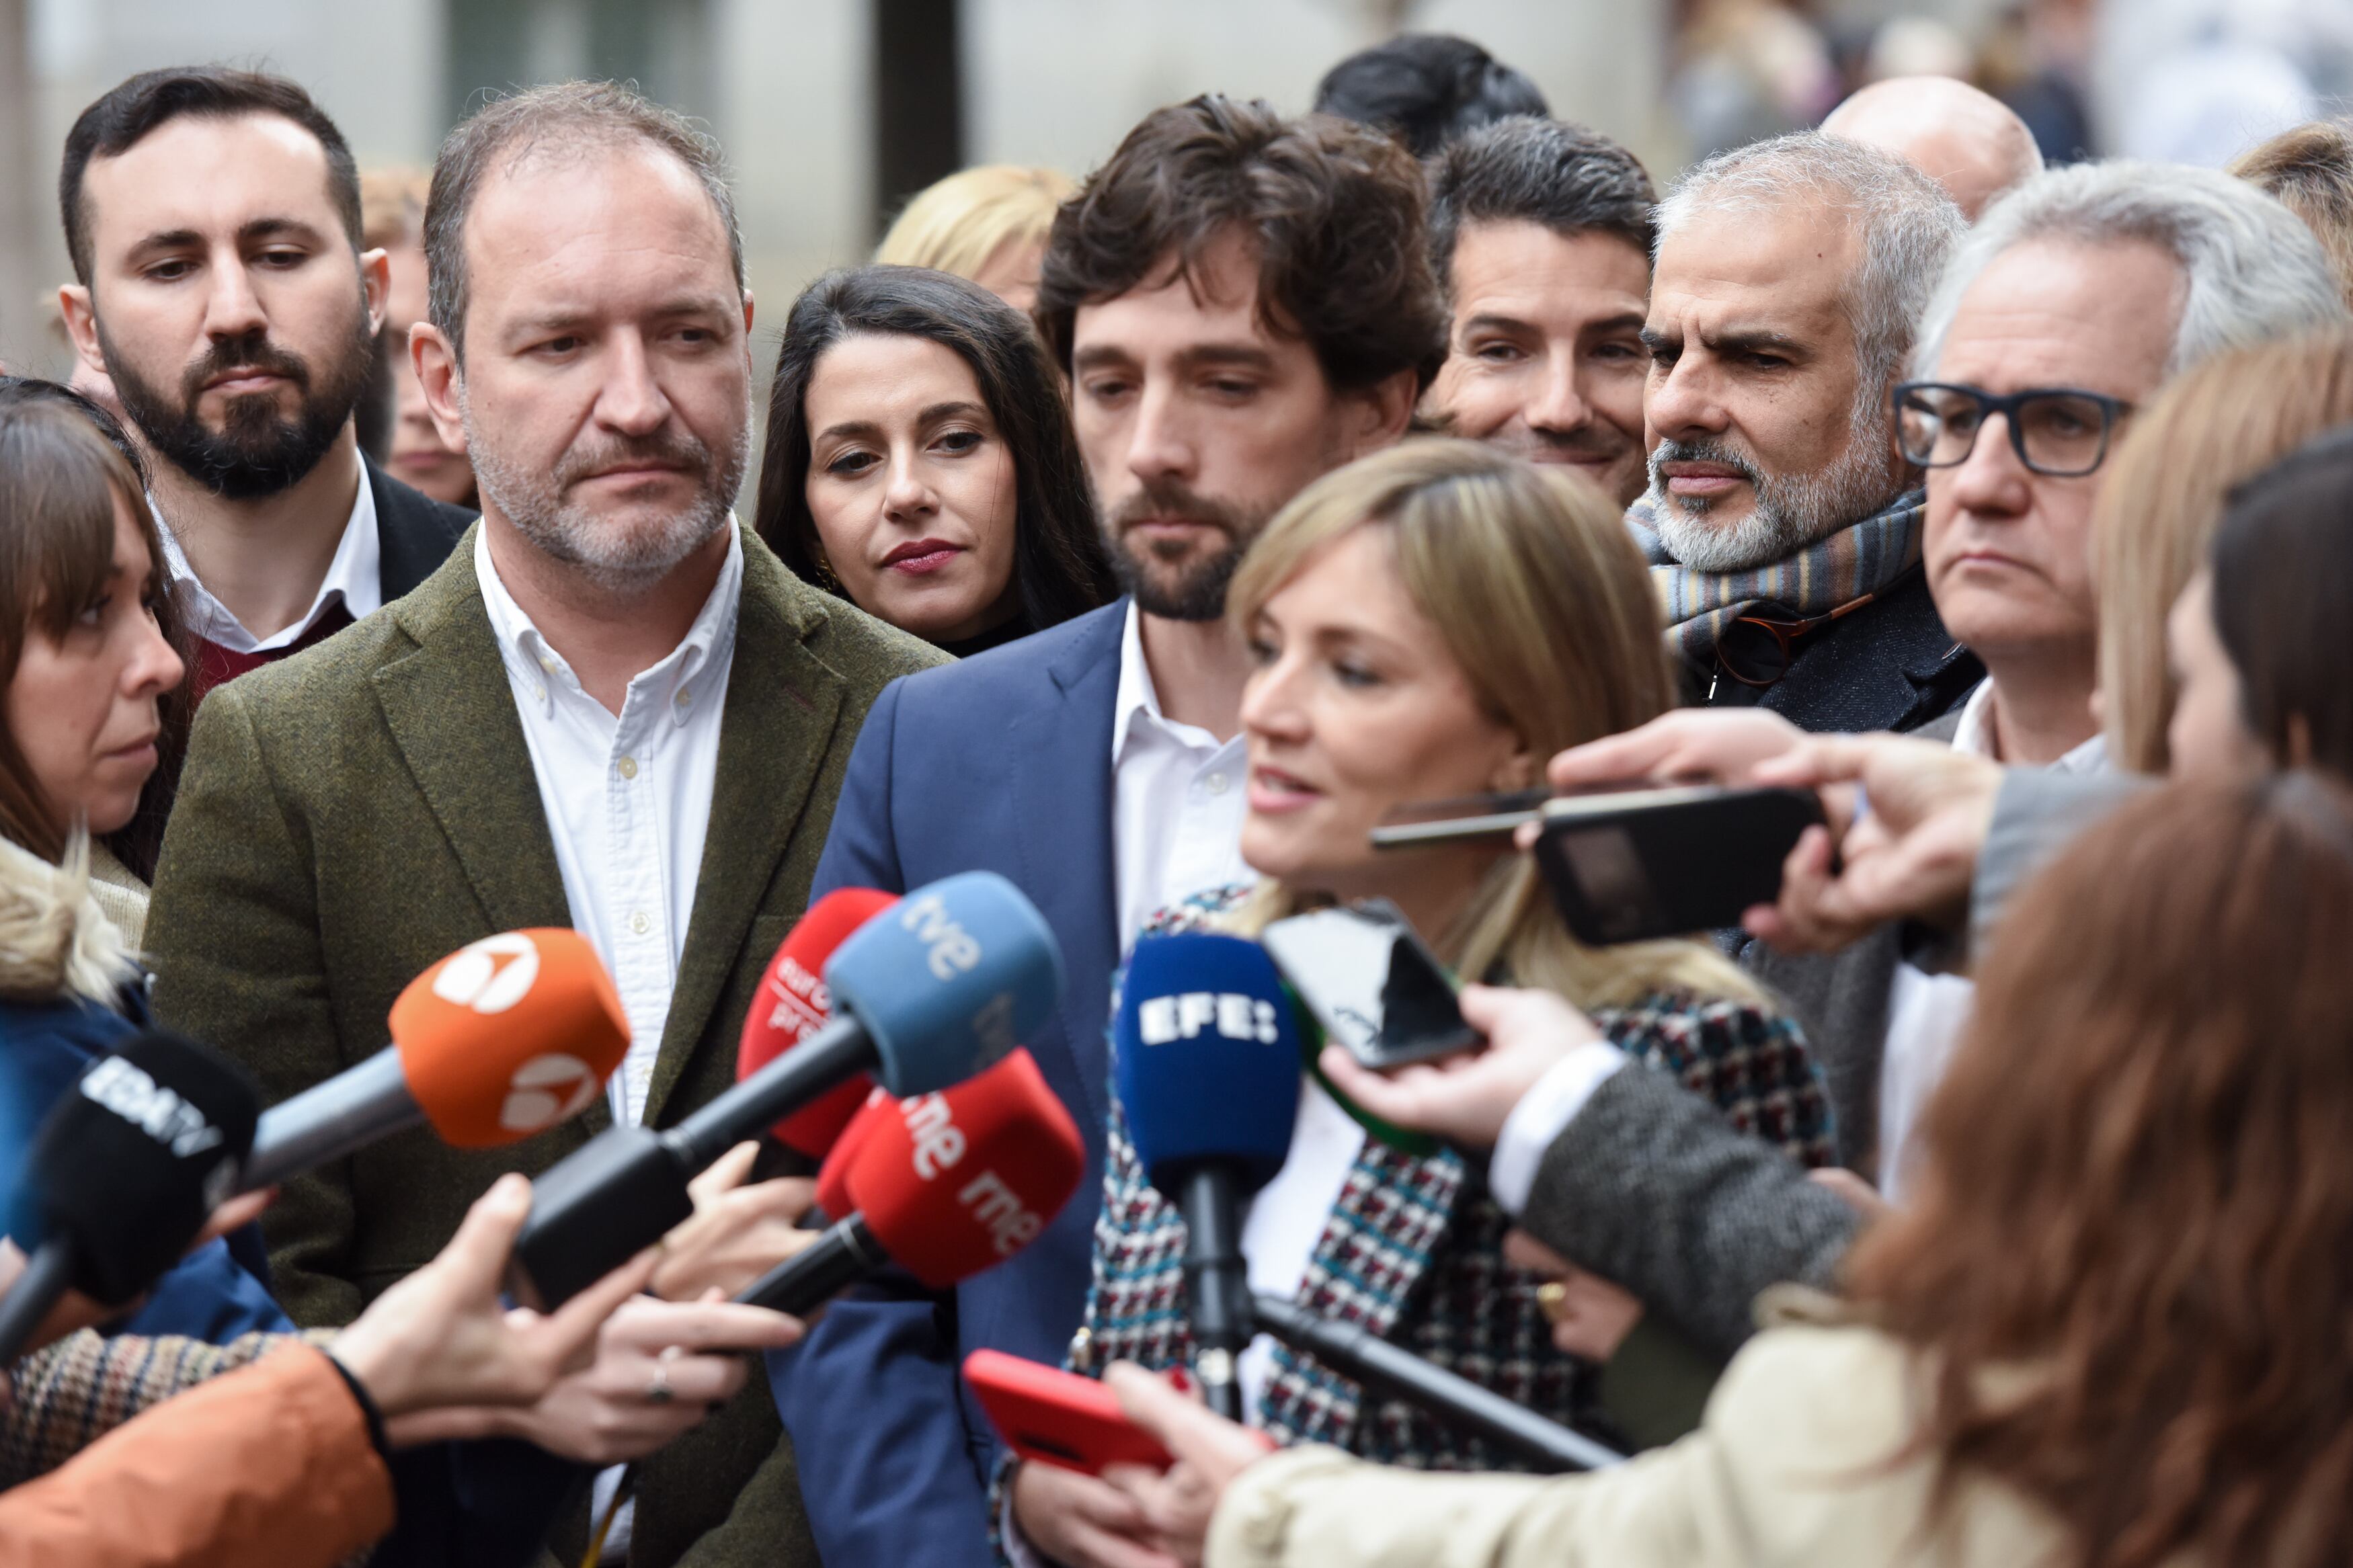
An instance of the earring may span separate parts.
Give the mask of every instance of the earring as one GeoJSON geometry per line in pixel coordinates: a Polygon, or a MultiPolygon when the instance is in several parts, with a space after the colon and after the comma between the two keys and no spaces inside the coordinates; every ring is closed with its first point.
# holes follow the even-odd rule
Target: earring
{"type": "Polygon", "coordinates": [[[849,595],[824,552],[819,551],[813,554],[813,567],[819,586],[825,591],[846,601],[849,595]]]}

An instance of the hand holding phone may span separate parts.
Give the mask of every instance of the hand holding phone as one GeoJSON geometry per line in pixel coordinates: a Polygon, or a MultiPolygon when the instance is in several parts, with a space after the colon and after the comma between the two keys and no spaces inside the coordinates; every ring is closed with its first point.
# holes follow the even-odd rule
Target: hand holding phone
{"type": "Polygon", "coordinates": [[[1515,1105],[1546,1074],[1576,1049],[1603,1038],[1590,1021],[1558,995],[1544,990],[1471,985],[1460,994],[1463,1015],[1485,1035],[1485,1048],[1435,1062],[1409,1065],[1391,1072],[1370,1071],[1345,1052],[1327,1047],[1321,1065],[1335,1086],[1366,1111],[1389,1123],[1434,1135],[1468,1151],[1492,1149],[1515,1105]]]}
{"type": "Polygon", "coordinates": [[[1330,1039],[1368,1068],[1388,1069],[1460,1052],[1479,1044],[1480,1036],[1461,1018],[1451,977],[1398,910],[1386,900],[1371,900],[1292,917],[1268,925],[1260,939],[1285,981],[1330,1039]]]}
{"type": "Polygon", "coordinates": [[[1133,1465],[1165,1470],[1175,1461],[1158,1441],[1135,1426],[1123,1411],[1116,1395],[1095,1380],[992,1350],[980,1349],[965,1357],[963,1374],[1008,1447],[1020,1458],[1099,1476],[1107,1465],[1133,1465]]]}

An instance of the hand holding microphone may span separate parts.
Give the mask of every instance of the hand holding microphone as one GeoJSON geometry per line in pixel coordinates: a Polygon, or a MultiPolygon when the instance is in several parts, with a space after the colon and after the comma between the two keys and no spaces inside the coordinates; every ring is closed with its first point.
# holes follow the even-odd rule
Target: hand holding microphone
{"type": "Polygon", "coordinates": [[[669,1129],[614,1128],[542,1175],[535,1185],[533,1215],[517,1246],[513,1286],[520,1300],[557,1304],[691,1214],[688,1182],[737,1141],[818,1100],[860,1072],[874,1069],[895,1095],[922,1095],[955,1083],[1008,1052],[1050,1014],[1062,984],[1060,952],[1041,915],[1002,877],[973,871],[921,889],[856,931],[824,964],[823,978],[838,1016],[786,1054],[669,1129]]]}
{"type": "Polygon", "coordinates": [[[695,1213],[662,1238],[650,1289],[669,1300],[692,1300],[710,1293],[728,1298],[782,1260],[796,1255],[816,1240],[817,1232],[801,1226],[814,1205],[815,1183],[805,1176],[745,1183],[762,1150],[758,1141],[741,1142],[689,1184],[695,1213]]]}

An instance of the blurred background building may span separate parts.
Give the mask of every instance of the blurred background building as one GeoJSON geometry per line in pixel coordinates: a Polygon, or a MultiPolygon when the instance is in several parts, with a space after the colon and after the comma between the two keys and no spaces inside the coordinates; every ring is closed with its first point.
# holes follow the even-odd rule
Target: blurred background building
{"type": "Polygon", "coordinates": [[[769,321],[818,269],[861,258],[898,204],[930,179],[969,162],[1045,163],[1082,175],[1150,108],[1212,88],[1303,110],[1322,72],[1347,53],[1406,28],[1462,33],[1535,79],[1557,112],[1625,140],[1664,181],[1695,155],[1817,121],[1848,89],[1883,76],[1929,71],[1971,78],[2020,107],[2053,159],[2118,151],[2216,164],[2269,132],[2327,110],[2353,86],[2353,0],[0,0],[0,357],[14,368],[57,373],[65,360],[51,299],[67,273],[53,188],[64,130],[90,99],[131,72],[171,63],[216,59],[263,65],[304,81],[345,130],[364,164],[427,164],[443,132],[487,91],[579,75],[621,78],[710,123],[734,163],[754,288],[769,321]]]}

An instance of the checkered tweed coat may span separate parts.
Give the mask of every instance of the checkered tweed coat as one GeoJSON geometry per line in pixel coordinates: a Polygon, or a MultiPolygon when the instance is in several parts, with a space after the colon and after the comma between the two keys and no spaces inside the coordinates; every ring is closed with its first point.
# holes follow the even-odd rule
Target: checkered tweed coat
{"type": "MultiPolygon", "coordinates": [[[[1407,1349],[1555,1420],[1614,1436],[1599,1419],[1596,1366],[1556,1350],[1535,1294],[1540,1279],[1504,1262],[1501,1244],[1512,1222],[1451,1150],[1417,1158],[1368,1137],[1319,1240],[1302,1286],[1301,1304],[1327,1318],[1361,1323],[1407,1349]]],[[[1650,1069],[1672,1073],[1733,1121],[1810,1166],[1833,1163],[1829,1109],[1799,1029],[1787,1018],[1750,1004],[1660,994],[1592,1016],[1600,1032],[1650,1069]]],[[[1091,1374],[1123,1358],[1155,1368],[1189,1363],[1193,1354],[1182,1269],[1185,1225],[1145,1179],[1115,1101],[1110,1114],[1105,1183],[1089,1300],[1067,1364],[1091,1374]]],[[[1375,1461],[1431,1468],[1499,1470],[1526,1468],[1512,1456],[1461,1436],[1401,1401],[1366,1398],[1358,1385],[1281,1346],[1256,1419],[1279,1443],[1329,1443],[1375,1461]]],[[[1194,900],[1147,922],[1147,935],[1198,928],[1235,906],[1248,889],[1226,889],[1194,900]]]]}

